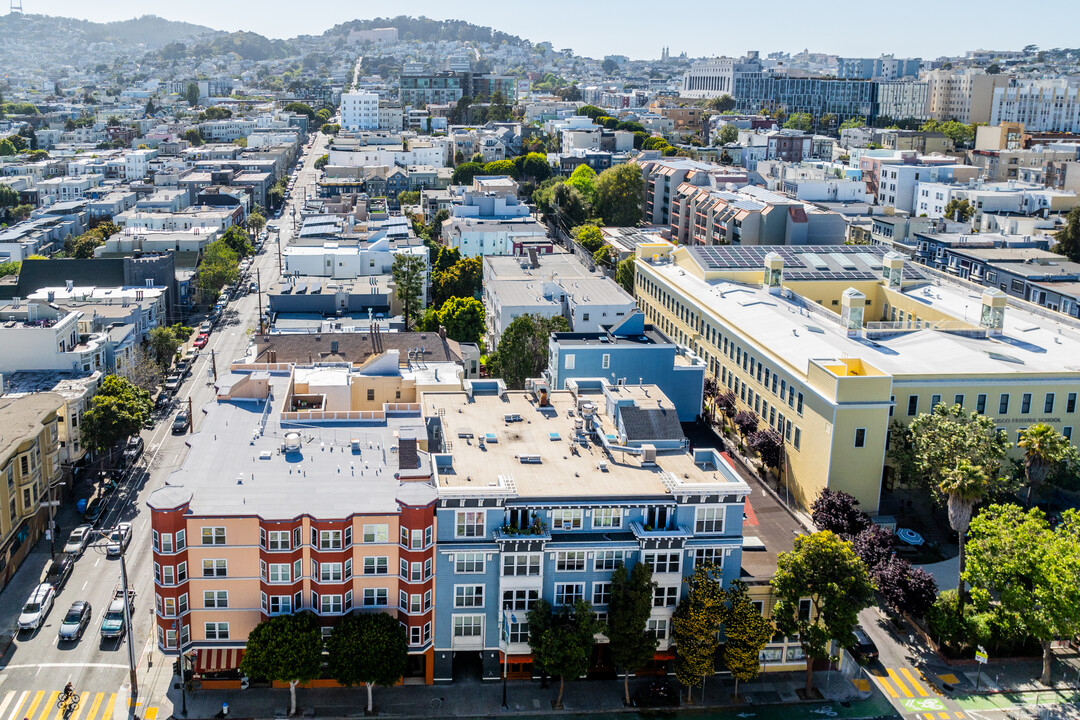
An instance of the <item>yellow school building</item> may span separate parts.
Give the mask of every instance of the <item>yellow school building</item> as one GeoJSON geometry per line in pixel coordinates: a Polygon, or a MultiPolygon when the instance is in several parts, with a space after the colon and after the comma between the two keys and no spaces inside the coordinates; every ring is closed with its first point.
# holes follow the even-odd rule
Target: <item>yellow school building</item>
{"type": "Polygon", "coordinates": [[[735,392],[740,410],[750,410],[785,437],[783,477],[800,504],[806,507],[824,487],[853,494],[868,512],[877,512],[883,486],[889,481],[886,454],[891,419],[907,422],[941,402],[992,415],[1015,442],[1019,431],[1035,422],[1046,422],[1070,438],[1078,423],[1077,396],[1080,391],[1080,324],[1074,319],[911,263],[905,256],[874,246],[680,246],[658,241],[636,246],[635,296],[646,316],[664,332],[702,357],[719,383],[735,392]]]}

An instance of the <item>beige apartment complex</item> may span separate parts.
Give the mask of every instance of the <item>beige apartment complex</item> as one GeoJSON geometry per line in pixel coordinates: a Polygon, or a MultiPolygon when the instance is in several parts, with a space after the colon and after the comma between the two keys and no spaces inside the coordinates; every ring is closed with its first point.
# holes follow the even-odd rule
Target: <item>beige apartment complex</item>
{"type": "Polygon", "coordinates": [[[880,248],[860,246],[748,247],[677,247],[663,242],[638,245],[634,291],[646,316],[672,338],[701,356],[721,384],[737,393],[739,409],[748,409],[784,436],[786,453],[782,475],[800,503],[807,506],[824,487],[851,493],[871,512],[878,509],[882,487],[891,478],[885,462],[890,420],[906,422],[942,402],[989,414],[1016,440],[1018,431],[1035,422],[1047,422],[1070,438],[1078,422],[1077,396],[1080,391],[1080,324],[996,291],[951,279],[880,248]]]}

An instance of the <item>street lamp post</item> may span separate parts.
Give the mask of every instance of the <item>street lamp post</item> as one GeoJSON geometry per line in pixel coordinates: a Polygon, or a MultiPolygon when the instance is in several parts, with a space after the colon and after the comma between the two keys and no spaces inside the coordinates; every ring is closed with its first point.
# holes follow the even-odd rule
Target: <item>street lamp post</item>
{"type": "MultiPolygon", "coordinates": [[[[130,604],[126,566],[126,548],[121,539],[120,544],[121,589],[124,602],[123,606],[124,620],[127,637],[128,657],[131,688],[131,697],[136,698],[138,694],[137,667],[134,646],[133,628],[131,619],[130,604]]],[[[109,534],[101,531],[97,533],[108,540],[109,534]]]]}

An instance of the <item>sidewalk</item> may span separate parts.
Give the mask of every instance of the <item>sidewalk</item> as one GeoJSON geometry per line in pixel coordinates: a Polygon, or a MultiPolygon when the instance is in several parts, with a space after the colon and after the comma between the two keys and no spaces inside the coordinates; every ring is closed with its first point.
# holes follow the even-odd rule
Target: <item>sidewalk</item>
{"type": "MultiPolygon", "coordinates": [[[[639,716],[637,710],[624,707],[622,681],[580,681],[566,682],[563,711],[553,711],[551,704],[559,694],[556,680],[543,689],[538,681],[511,681],[507,687],[507,709],[502,709],[502,683],[463,682],[452,685],[377,687],[372,695],[378,715],[398,718],[551,716],[555,714],[600,716],[611,715],[625,720],[639,716]]],[[[755,720],[790,720],[793,704],[802,704],[795,691],[803,687],[804,675],[800,673],[775,673],[749,683],[740,684],[738,700],[733,697],[733,680],[715,677],[706,681],[703,702],[700,688],[694,689],[694,705],[685,705],[685,690],[680,713],[699,711],[696,715],[715,715],[717,710],[735,711],[755,720]]],[[[252,689],[227,691],[196,691],[187,697],[188,718],[209,719],[219,715],[223,702],[229,705],[229,718],[282,718],[288,710],[289,690],[252,689]]],[[[828,698],[811,704],[822,717],[873,718],[896,715],[889,704],[879,693],[861,693],[838,672],[815,673],[815,686],[828,698]]],[[[299,714],[310,717],[360,717],[366,705],[365,688],[296,690],[299,714]]],[[[180,691],[170,687],[168,694],[176,717],[182,717],[180,691]]],[[[649,684],[648,678],[631,682],[631,695],[636,687],[649,684]]]]}

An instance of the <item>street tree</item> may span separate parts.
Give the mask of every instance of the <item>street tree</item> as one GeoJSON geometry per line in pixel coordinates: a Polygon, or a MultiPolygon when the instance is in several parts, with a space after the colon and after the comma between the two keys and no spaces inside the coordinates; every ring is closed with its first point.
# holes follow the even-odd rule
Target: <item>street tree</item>
{"type": "MultiPolygon", "coordinates": [[[[871,571],[889,560],[893,555],[896,544],[896,536],[893,531],[878,524],[870,522],[865,528],[853,536],[838,532],[837,534],[851,542],[856,553],[871,571]]],[[[815,523],[818,529],[833,529],[825,526],[815,523]]]]}
{"type": "Polygon", "coordinates": [[[1043,659],[1041,683],[1050,685],[1053,657],[1052,644],[1055,639],[1074,638],[1080,631],[1080,517],[1075,510],[1066,510],[1057,528],[1051,529],[1042,510],[1032,508],[1026,512],[1014,505],[992,505],[981,512],[970,524],[969,561],[964,576],[972,585],[973,604],[980,609],[986,609],[995,601],[1004,610],[1021,618],[1028,631],[1041,643],[1043,659]]]}
{"type": "Polygon", "coordinates": [[[532,314],[527,314],[515,318],[501,335],[496,352],[488,359],[488,367],[492,377],[501,377],[509,388],[522,390],[526,379],[538,377],[547,368],[549,351],[548,342],[551,332],[569,332],[569,326],[564,316],[545,317],[532,314]]]}
{"type": "Polygon", "coordinates": [[[266,219],[260,212],[253,212],[247,217],[246,224],[248,230],[257,235],[266,225],[266,219]]]}
{"type": "Polygon", "coordinates": [[[1025,450],[1024,459],[1024,469],[1027,486],[1027,503],[1030,507],[1032,492],[1044,484],[1048,476],[1067,460],[1071,442],[1049,425],[1039,422],[1021,430],[1018,445],[1025,450]]]}
{"type": "Polygon", "coordinates": [[[805,131],[812,129],[814,120],[810,113],[792,113],[783,124],[783,128],[790,129],[795,129],[805,131]]]}
{"type": "Polygon", "coordinates": [[[151,393],[160,385],[163,377],[162,368],[156,361],[151,353],[141,347],[136,347],[133,360],[123,369],[123,376],[138,388],[151,393]]]}
{"type": "Polygon", "coordinates": [[[611,595],[609,603],[607,635],[614,665],[622,671],[624,678],[624,702],[630,705],[629,676],[644,667],[653,657],[659,642],[655,632],[645,629],[651,613],[654,590],[657,586],[652,579],[652,568],[644,562],[638,562],[629,573],[624,564],[617,567],[611,577],[611,595]]]}
{"type": "Polygon", "coordinates": [[[725,145],[737,142],[738,138],[738,129],[733,123],[727,123],[721,127],[718,135],[719,139],[719,144],[725,145]]]}
{"type": "Polygon", "coordinates": [[[736,413],[733,419],[733,422],[742,437],[746,438],[752,433],[756,431],[758,427],[758,418],[756,414],[749,410],[744,410],[736,413]]]}
{"type": "Polygon", "coordinates": [[[738,697],[738,681],[749,682],[756,678],[760,671],[760,652],[771,639],[775,631],[771,623],[764,618],[749,596],[747,584],[736,579],[727,590],[728,607],[724,621],[724,636],[723,655],[724,663],[735,679],[735,687],[734,696],[738,697]]]}
{"type": "Polygon", "coordinates": [[[574,236],[577,241],[584,249],[590,253],[595,253],[604,246],[604,237],[601,230],[597,227],[593,225],[582,225],[574,230],[574,236]]]}
{"type": "Polygon", "coordinates": [[[805,690],[809,694],[813,688],[813,660],[828,657],[831,644],[849,648],[854,643],[853,628],[858,622],[858,613],[873,603],[875,589],[864,563],[854,552],[850,544],[832,532],[823,531],[795,538],[793,551],[778,553],[777,569],[772,581],[776,601],[773,612],[773,619],[779,631],[788,635],[798,635],[807,661],[805,690]],[[808,607],[801,603],[804,598],[811,599],[808,607]]]}
{"type": "Polygon", "coordinates": [[[596,635],[604,629],[587,601],[579,600],[571,607],[558,608],[553,614],[550,604],[540,601],[527,613],[530,626],[530,649],[533,656],[548,674],[559,677],[559,693],[553,707],[561,710],[566,678],[573,679],[585,674],[588,670],[596,635]],[[535,620],[541,627],[546,626],[534,646],[531,628],[535,620]],[[546,612],[549,618],[541,617],[546,612]]]}
{"type": "Polygon", "coordinates": [[[1010,446],[1007,434],[996,429],[994,419],[973,411],[967,414],[959,404],[950,407],[940,403],[932,412],[919,415],[909,426],[915,470],[926,482],[937,500],[946,504],[950,525],[958,534],[959,548],[958,599],[961,612],[964,604],[964,587],[965,537],[974,506],[989,494],[999,492],[1007,486],[1008,480],[999,477],[1000,464],[1010,446]]]}
{"type": "Polygon", "coordinates": [[[737,413],[737,395],[730,389],[726,389],[719,392],[714,402],[716,408],[724,418],[726,422],[732,421],[737,413]]]}
{"type": "Polygon", "coordinates": [[[953,197],[946,205],[943,213],[945,218],[957,222],[968,222],[976,210],[968,199],[964,198],[958,199],[953,197]]]}
{"type": "Polygon", "coordinates": [[[909,561],[891,554],[875,566],[871,567],[870,575],[880,595],[891,608],[898,612],[905,612],[916,618],[924,617],[933,605],[937,597],[937,584],[933,577],[923,569],[913,567],[909,561]]]}
{"type": "Polygon", "coordinates": [[[1057,232],[1054,236],[1056,243],[1053,248],[1054,252],[1064,255],[1074,262],[1080,262],[1080,205],[1071,209],[1066,216],[1064,228],[1057,232]]]}
{"type": "Polygon", "coordinates": [[[615,280],[626,292],[632,295],[634,294],[636,268],[634,256],[629,256],[618,263],[616,267],[615,280]]]}
{"type": "Polygon", "coordinates": [[[259,623],[248,635],[245,653],[241,661],[240,670],[243,675],[258,679],[290,683],[290,715],[296,715],[296,685],[319,678],[321,672],[323,641],[319,623],[315,615],[309,611],[272,617],[259,623]]]}
{"type": "Polygon", "coordinates": [[[239,269],[238,256],[228,245],[224,240],[219,239],[209,244],[203,249],[202,258],[197,269],[196,278],[197,285],[203,293],[215,297],[226,284],[233,284],[239,280],[239,269]]]}
{"type": "Polygon", "coordinates": [[[597,174],[591,167],[584,163],[577,166],[565,182],[568,186],[577,190],[587,207],[592,208],[595,202],[596,186],[597,174]]]}
{"type": "Polygon", "coordinates": [[[636,226],[643,220],[644,183],[640,166],[635,163],[624,163],[604,170],[595,180],[595,210],[603,219],[607,225],[626,227],[636,226]]]}
{"type": "Polygon", "coordinates": [[[196,106],[199,100],[200,94],[198,86],[196,83],[189,83],[186,88],[184,95],[185,101],[192,107],[196,106]]]}
{"type": "Polygon", "coordinates": [[[687,688],[689,702],[692,688],[703,682],[705,677],[715,673],[715,661],[719,645],[718,634],[726,616],[725,595],[720,582],[715,576],[716,567],[708,563],[702,563],[695,566],[694,572],[684,579],[687,588],[672,617],[672,639],[676,647],[675,674],[678,681],[687,688]]]}
{"type": "Polygon", "coordinates": [[[784,438],[778,431],[772,428],[764,428],[752,432],[747,439],[747,447],[757,453],[763,465],[773,469],[779,471],[783,463],[784,445],[784,438]]]}
{"type": "Polygon", "coordinates": [[[87,410],[83,413],[81,431],[84,446],[100,451],[109,450],[119,442],[138,433],[152,412],[149,392],[138,387],[125,377],[108,374],[102,381],[87,410]]]}
{"type": "Polygon", "coordinates": [[[546,156],[538,152],[530,152],[524,158],[521,164],[521,169],[520,174],[525,178],[529,178],[538,183],[548,178],[551,174],[551,168],[547,161],[546,156]]]}
{"type": "Polygon", "coordinates": [[[467,298],[477,298],[481,295],[483,276],[483,266],[481,257],[461,258],[445,270],[432,271],[431,284],[432,303],[440,306],[447,300],[454,297],[467,298]]]}
{"type": "Polygon", "coordinates": [[[168,326],[157,326],[150,331],[148,345],[154,359],[159,366],[167,368],[171,364],[182,341],[177,336],[168,326]]]}
{"type": "Polygon", "coordinates": [[[217,239],[223,242],[236,254],[238,258],[242,258],[252,254],[254,249],[250,241],[250,236],[239,225],[232,225],[217,239]]]}
{"type": "Polygon", "coordinates": [[[856,536],[870,525],[870,517],[858,508],[859,501],[848,493],[824,488],[811,505],[811,519],[817,529],[830,531],[846,539],[850,539],[856,536]]]}
{"type": "Polygon", "coordinates": [[[394,258],[391,270],[395,296],[402,304],[406,331],[410,330],[411,324],[421,315],[425,285],[425,264],[422,257],[415,255],[396,254],[394,258]]]}
{"type": "Polygon", "coordinates": [[[346,615],[336,624],[327,641],[328,669],[331,677],[344,686],[365,685],[367,692],[367,714],[373,713],[373,689],[375,685],[390,686],[399,681],[407,669],[408,657],[407,637],[405,629],[397,619],[386,613],[379,612],[346,615]]]}

